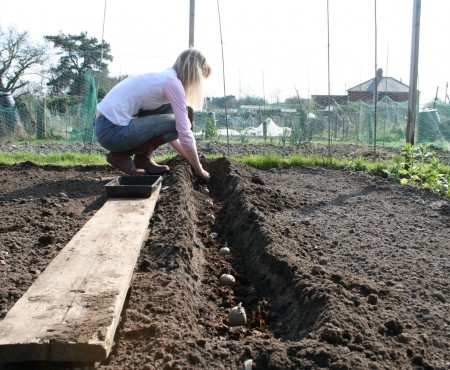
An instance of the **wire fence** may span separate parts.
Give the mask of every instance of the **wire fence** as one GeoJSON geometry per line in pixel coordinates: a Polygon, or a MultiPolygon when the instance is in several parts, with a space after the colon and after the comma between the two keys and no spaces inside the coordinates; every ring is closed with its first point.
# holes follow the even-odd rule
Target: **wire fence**
{"type": "Polygon", "coordinates": [[[8,93],[0,93],[0,140],[16,141],[21,140],[45,140],[67,142],[80,142],[87,143],[95,140],[93,133],[93,122],[95,115],[95,109],[98,98],[94,78],[89,73],[85,75],[85,95],[63,95],[41,96],[27,94],[16,100],[8,93]]]}
{"type": "MultiPolygon", "coordinates": [[[[335,104],[325,107],[311,101],[300,104],[282,104],[262,106],[245,106],[228,110],[213,108],[195,113],[193,129],[198,139],[230,138],[239,142],[248,142],[262,140],[274,144],[298,146],[316,141],[359,145],[363,146],[402,147],[406,142],[407,102],[397,102],[385,97],[375,105],[360,101],[344,104],[335,104]],[[208,118],[212,120],[217,129],[213,137],[206,137],[208,118]]],[[[0,140],[17,141],[22,140],[48,140],[54,142],[79,142],[87,144],[97,140],[92,132],[97,98],[94,79],[90,76],[85,76],[89,87],[84,96],[63,96],[43,97],[28,95],[16,102],[7,94],[0,95],[2,102],[0,110],[0,140]]],[[[415,143],[430,144],[448,150],[450,149],[450,104],[436,101],[431,108],[417,112],[415,143]]]]}

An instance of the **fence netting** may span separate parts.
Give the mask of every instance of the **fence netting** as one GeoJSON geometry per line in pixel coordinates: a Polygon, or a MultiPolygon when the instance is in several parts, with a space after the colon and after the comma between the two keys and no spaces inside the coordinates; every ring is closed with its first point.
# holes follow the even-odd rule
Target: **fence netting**
{"type": "Polygon", "coordinates": [[[79,142],[88,143],[95,139],[93,135],[93,122],[97,101],[97,91],[94,79],[90,73],[85,73],[83,95],[60,95],[42,96],[31,94],[27,94],[15,99],[10,94],[4,93],[0,94],[0,139],[7,140],[16,140],[37,139],[67,142],[79,142]]]}
{"type": "MultiPolygon", "coordinates": [[[[260,136],[274,144],[293,145],[317,141],[370,146],[374,145],[400,147],[405,144],[408,109],[408,103],[392,101],[389,97],[385,97],[375,104],[361,101],[321,106],[311,100],[296,104],[282,104],[253,107],[244,106],[227,110],[207,107],[203,112],[196,112],[194,116],[194,130],[198,138],[202,138],[212,120],[217,129],[217,137],[228,136],[237,140],[248,142],[254,137],[260,136]],[[270,132],[265,125],[269,121],[281,130],[270,132]],[[259,134],[257,128],[262,126],[267,129],[259,134]]],[[[95,80],[90,72],[84,75],[84,95],[56,95],[42,96],[30,94],[14,99],[8,93],[0,93],[0,140],[50,140],[54,142],[72,142],[91,143],[96,140],[93,130],[96,104],[99,100],[95,80]]],[[[427,108],[418,110],[415,125],[415,143],[432,144],[444,149],[450,150],[450,103],[436,101],[427,104],[427,108]]]]}

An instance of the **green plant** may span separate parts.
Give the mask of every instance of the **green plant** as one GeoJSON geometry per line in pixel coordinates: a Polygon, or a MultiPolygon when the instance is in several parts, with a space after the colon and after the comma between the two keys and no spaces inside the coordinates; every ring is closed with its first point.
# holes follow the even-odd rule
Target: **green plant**
{"type": "Polygon", "coordinates": [[[425,146],[422,144],[415,146],[408,144],[402,148],[401,155],[393,157],[394,165],[388,175],[393,179],[398,181],[402,184],[416,184],[428,189],[435,193],[448,196],[450,192],[449,184],[450,180],[450,170],[441,164],[434,151],[430,145],[425,146]]]}
{"type": "Polygon", "coordinates": [[[298,150],[302,145],[304,141],[304,131],[305,119],[301,116],[303,115],[299,115],[297,120],[295,120],[292,129],[291,133],[289,137],[290,145],[294,147],[298,150]]]}
{"type": "Polygon", "coordinates": [[[205,138],[208,139],[213,139],[217,137],[217,127],[216,123],[212,117],[208,117],[205,128],[205,138]]]}
{"type": "Polygon", "coordinates": [[[280,144],[284,147],[285,147],[289,137],[290,137],[289,133],[287,129],[283,129],[282,135],[280,137],[280,144]]]}
{"type": "Polygon", "coordinates": [[[249,143],[249,137],[244,133],[240,133],[239,137],[239,141],[240,143],[245,144],[249,143]]]}

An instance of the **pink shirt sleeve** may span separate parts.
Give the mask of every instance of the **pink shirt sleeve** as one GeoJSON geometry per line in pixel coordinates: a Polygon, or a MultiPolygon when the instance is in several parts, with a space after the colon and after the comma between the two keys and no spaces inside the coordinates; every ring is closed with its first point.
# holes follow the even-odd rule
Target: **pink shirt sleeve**
{"type": "Polygon", "coordinates": [[[180,80],[176,78],[168,78],[163,86],[163,90],[172,107],[175,116],[176,124],[176,129],[178,132],[179,140],[183,147],[190,148],[195,148],[196,143],[187,114],[186,99],[185,92],[180,80]]]}

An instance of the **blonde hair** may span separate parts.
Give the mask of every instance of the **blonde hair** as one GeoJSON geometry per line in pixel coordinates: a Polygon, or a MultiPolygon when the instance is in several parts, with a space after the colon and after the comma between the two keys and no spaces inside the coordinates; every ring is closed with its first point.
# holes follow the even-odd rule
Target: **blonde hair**
{"type": "Polygon", "coordinates": [[[203,105],[203,78],[207,78],[211,73],[211,69],[204,56],[198,49],[190,48],[182,52],[177,58],[173,67],[185,90],[187,104],[197,109],[201,109],[203,105]]]}

